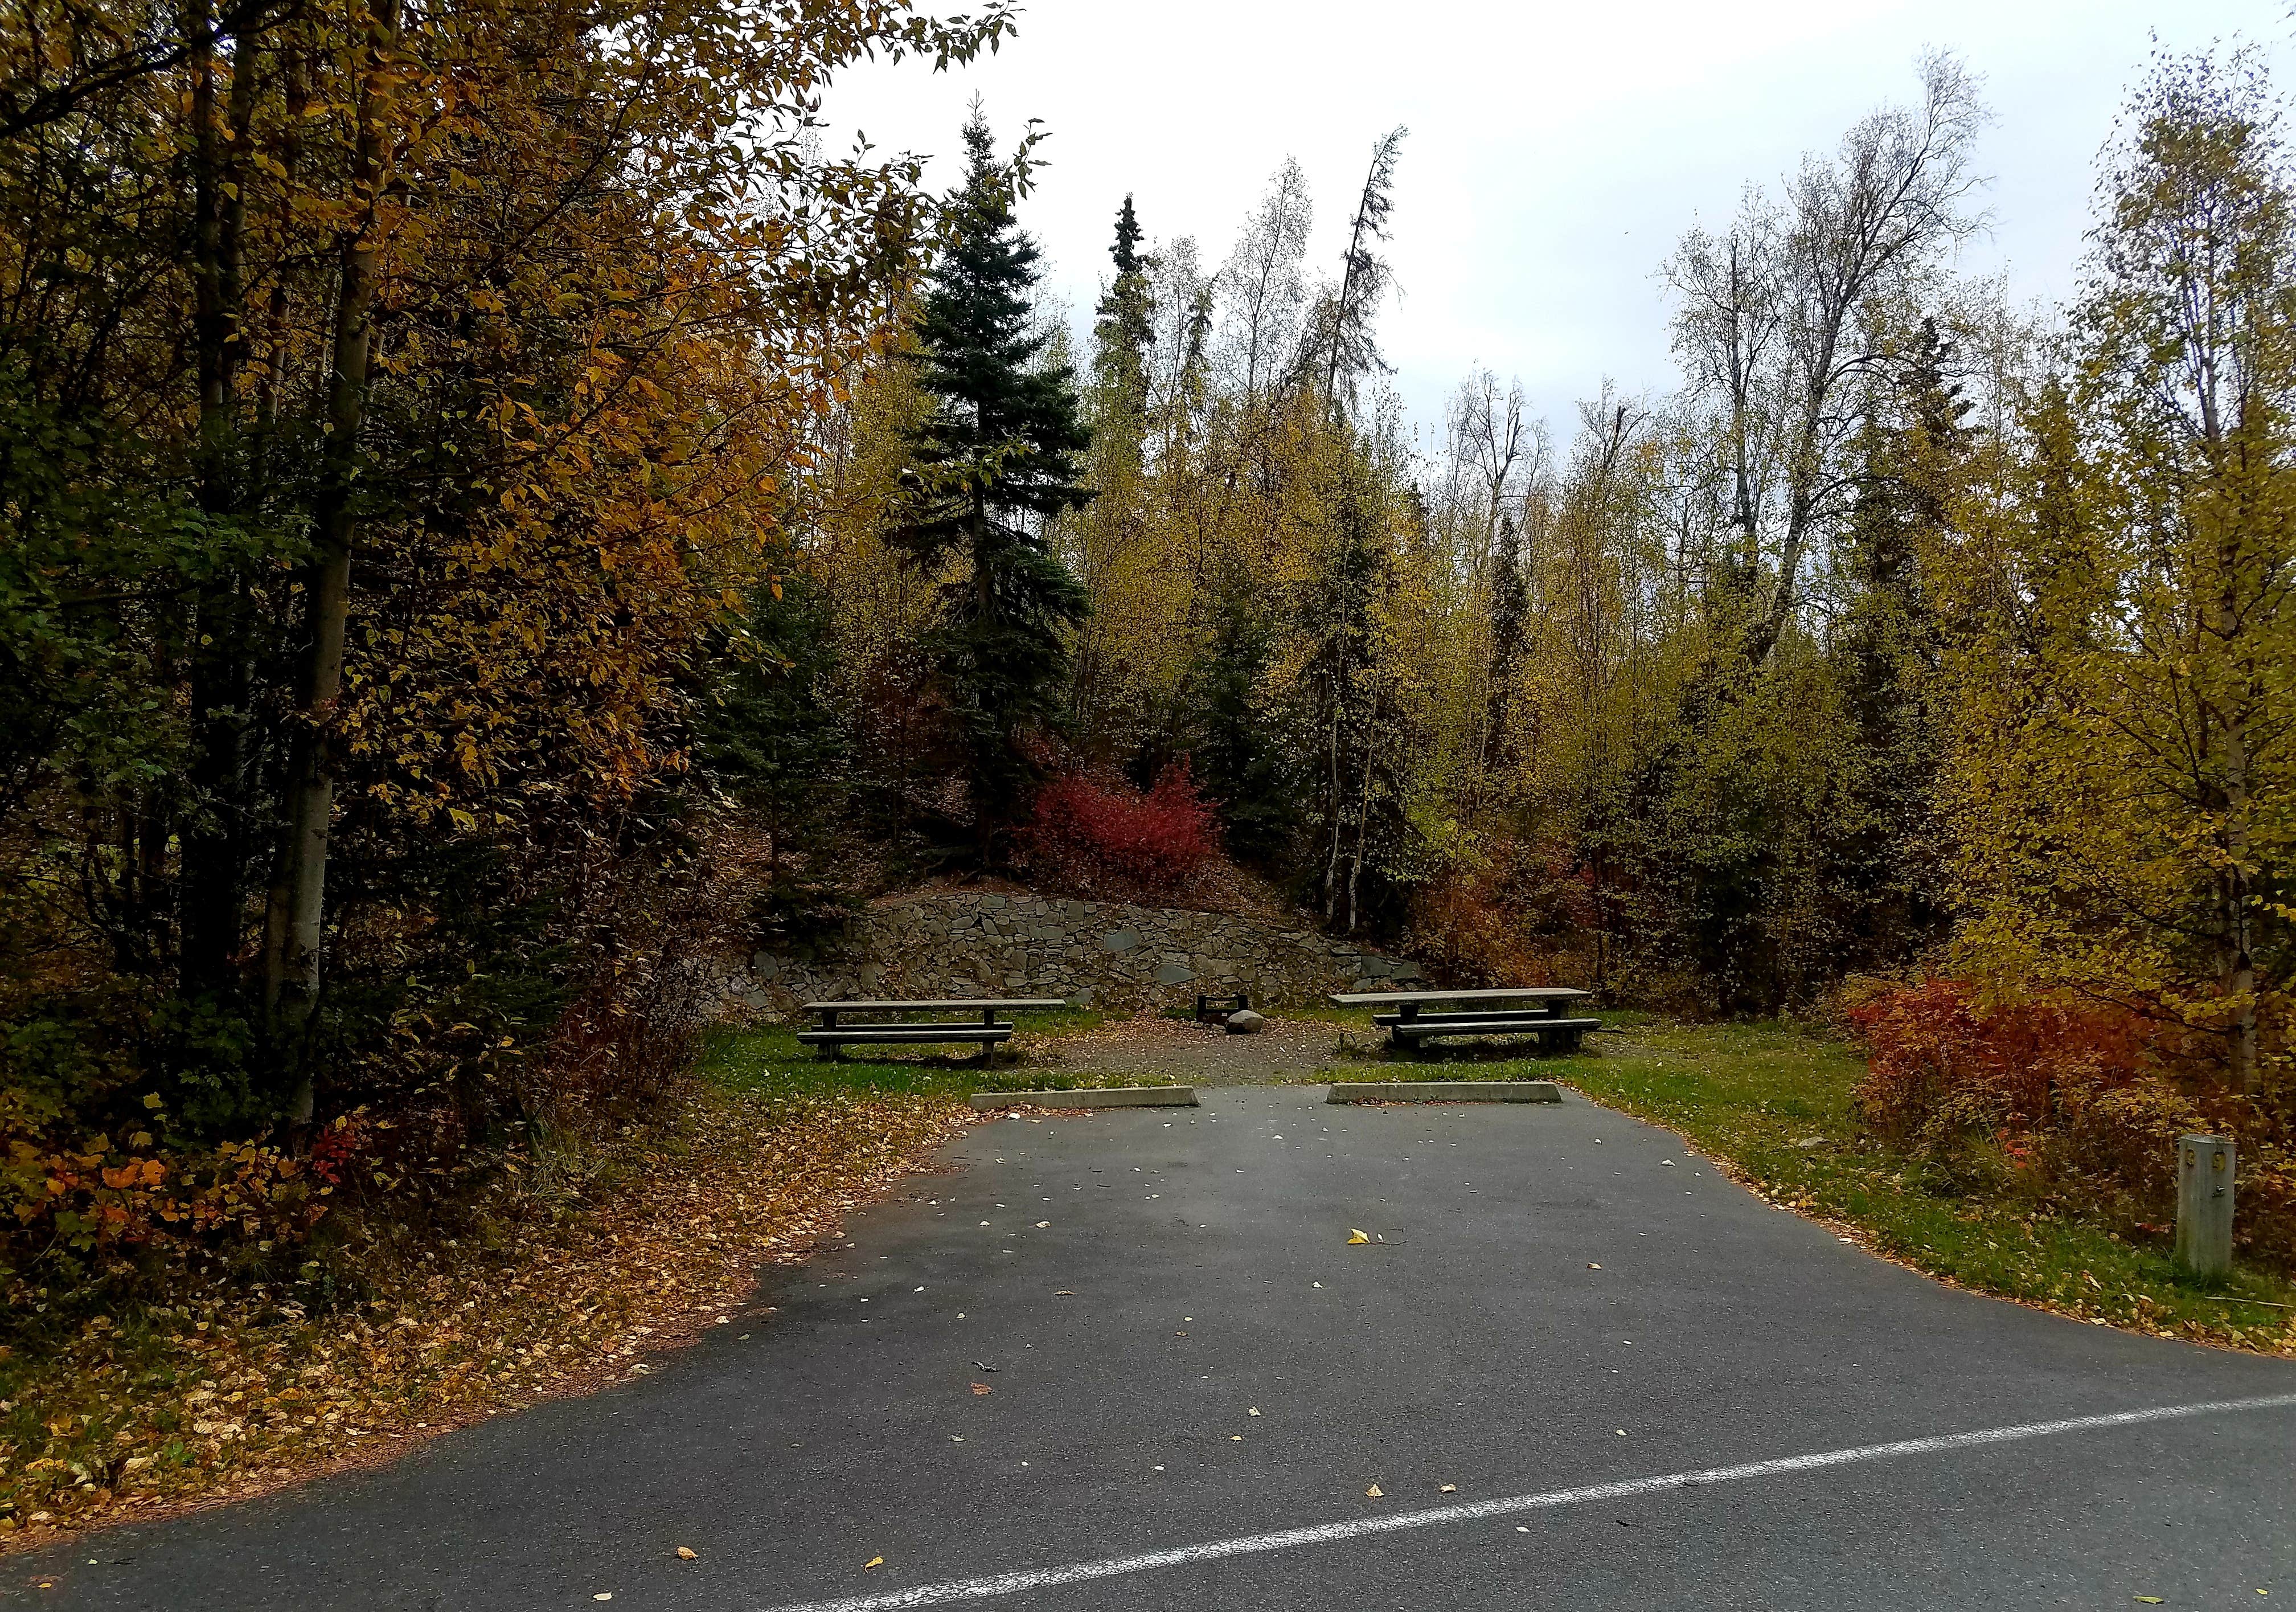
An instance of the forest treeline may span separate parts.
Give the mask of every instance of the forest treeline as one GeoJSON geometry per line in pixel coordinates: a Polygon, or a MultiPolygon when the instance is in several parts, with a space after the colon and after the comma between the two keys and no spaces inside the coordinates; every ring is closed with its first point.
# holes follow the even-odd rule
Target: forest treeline
{"type": "Polygon", "coordinates": [[[1958,1004],[2062,993],[2243,1102],[2286,1104],[2290,508],[2296,233],[2278,103],[2248,57],[2164,58],[2133,95],[2107,160],[2080,295],[2030,314],[1956,267],[1983,222],[1976,85],[1951,57],[1924,62],[1915,92],[1681,242],[1662,266],[1684,389],[1667,398],[1595,393],[1558,433],[1492,374],[1464,381],[1435,454],[1414,446],[1380,353],[1390,233],[1409,218],[1403,129],[1345,180],[1341,256],[1312,263],[1308,177],[1287,161],[1219,261],[1121,207],[1088,333],[1043,303],[1025,214],[1032,139],[1004,150],[976,110],[956,189],[930,193],[914,160],[824,157],[816,125],[823,85],[865,56],[960,64],[1010,31],[1003,9],[935,20],[900,0],[639,0],[611,13],[548,0],[32,4],[0,24],[0,1109],[10,1295],[58,1304],[187,1249],[291,1264],[332,1198],[417,1207],[644,1102],[689,1057],[721,950],[811,943],[873,890],[950,870],[1169,889],[1212,835],[1337,930],[1407,946],[1458,980],[1583,979],[1613,1000],[1726,1015],[1811,1008],[1853,975],[1952,977],[1958,1004]]]}
{"type": "MultiPolygon", "coordinates": [[[[1007,725],[1042,771],[1083,770],[1144,788],[1181,762],[1219,813],[1233,853],[1271,872],[1336,927],[1404,937],[1456,973],[1575,972],[1623,999],[1726,1014],[1807,1008],[1852,973],[1937,966],[2036,987],[2065,986],[2215,1035],[2238,1088],[2277,1056],[2288,962],[2285,897],[2292,297],[2289,172],[2277,103],[2250,59],[2163,59],[2133,96],[2104,169],[2080,295],[2062,310],[2020,310],[1956,262],[1987,222],[1972,145],[1987,116],[1958,62],[1927,61],[1911,102],[1874,112],[1775,186],[1751,185],[1726,220],[1689,229],[1660,267],[1684,388],[1667,398],[1597,393],[1559,433],[1488,372],[1459,385],[1438,452],[1414,451],[1376,344],[1403,131],[1377,144],[1365,183],[1346,193],[1341,259],[1311,264],[1308,182],[1286,163],[1218,265],[1188,238],[1148,250],[1128,197],[1075,384],[1090,442],[1074,459],[1083,501],[1043,512],[1035,530],[1084,595],[1062,626],[1056,708],[1007,725]]],[[[922,799],[964,769],[940,717],[972,697],[963,658],[934,647],[969,569],[901,563],[919,439],[952,395],[930,366],[890,356],[825,424],[823,507],[791,562],[816,601],[787,613],[842,757],[832,785],[922,799]]],[[[1052,320],[1026,360],[1045,374],[1072,362],[1052,320]]]]}

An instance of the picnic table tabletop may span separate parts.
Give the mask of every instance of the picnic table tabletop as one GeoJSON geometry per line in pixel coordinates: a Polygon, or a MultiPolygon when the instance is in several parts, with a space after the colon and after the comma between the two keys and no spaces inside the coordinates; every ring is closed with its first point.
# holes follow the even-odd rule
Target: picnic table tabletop
{"type": "Polygon", "coordinates": [[[1567,1000],[1586,998],[1592,992],[1578,988],[1542,987],[1443,991],[1383,991],[1332,993],[1327,998],[1332,1004],[1344,1007],[1417,1004],[1442,1002],[1567,1000]]]}
{"type": "Polygon", "coordinates": [[[836,1011],[922,1011],[1047,1010],[1067,1007],[1065,999],[1044,998],[977,998],[968,999],[898,999],[816,1001],[805,1004],[802,1010],[809,1013],[836,1011]]]}

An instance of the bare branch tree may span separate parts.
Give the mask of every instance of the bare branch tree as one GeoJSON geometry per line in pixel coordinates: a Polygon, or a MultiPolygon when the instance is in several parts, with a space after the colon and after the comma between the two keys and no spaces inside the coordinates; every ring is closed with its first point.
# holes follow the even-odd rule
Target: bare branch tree
{"type": "Polygon", "coordinates": [[[1226,298],[1224,337],[1249,407],[1271,378],[1288,366],[1307,295],[1301,268],[1314,212],[1306,177],[1297,160],[1287,158],[1243,229],[1218,279],[1226,298]]]}
{"type": "Polygon", "coordinates": [[[1784,187],[1783,204],[1751,188],[1722,237],[1693,229],[1664,269],[1678,300],[1674,342],[1728,481],[1728,519],[1736,541],[1725,580],[1749,596],[1743,648],[1755,663],[1765,660],[1800,599],[1802,576],[1850,500],[1842,457],[1854,427],[1857,382],[1883,358],[1861,312],[1875,302],[1917,299],[1932,291],[1946,254],[1985,224],[1966,204],[1982,180],[1971,169],[1971,144],[1985,117],[1973,80],[1956,58],[1941,53],[1923,60],[1919,104],[1882,108],[1853,126],[1832,157],[1808,156],[1784,187]]]}

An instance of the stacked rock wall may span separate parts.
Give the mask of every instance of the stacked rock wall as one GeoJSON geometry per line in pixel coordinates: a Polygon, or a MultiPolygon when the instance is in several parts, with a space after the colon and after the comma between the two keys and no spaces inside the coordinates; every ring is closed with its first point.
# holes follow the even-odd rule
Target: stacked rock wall
{"type": "Polygon", "coordinates": [[[1248,993],[1257,1006],[1311,1002],[1333,991],[1368,990],[1418,979],[1418,966],[1305,928],[1287,928],[1227,915],[1025,895],[948,892],[873,906],[849,923],[830,962],[802,962],[759,951],[728,983],[729,994],[750,1010],[783,1015],[809,999],[995,995],[1059,996],[1082,1005],[1127,1008],[1147,1005],[1189,1005],[1197,992],[1248,993]]]}

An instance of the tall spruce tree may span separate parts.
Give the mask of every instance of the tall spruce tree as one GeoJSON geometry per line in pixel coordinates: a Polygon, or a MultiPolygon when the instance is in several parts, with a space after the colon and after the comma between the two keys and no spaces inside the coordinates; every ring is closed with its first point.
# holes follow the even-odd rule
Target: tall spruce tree
{"type": "Polygon", "coordinates": [[[1940,626],[1923,572],[1922,553],[1950,519],[1951,489],[1970,447],[1972,407],[1952,373],[1957,354],[1926,316],[1910,333],[1894,374],[1877,386],[1851,445],[1859,475],[1837,555],[1850,597],[1836,620],[1831,647],[1849,728],[1841,791],[1827,838],[1828,885],[1843,903],[1849,966],[1888,966],[1940,938],[1950,919],[1944,901],[1943,834],[1935,814],[1943,715],[1937,704],[1940,626]]]}
{"type": "Polygon", "coordinates": [[[1086,737],[1098,747],[1118,734],[1136,734],[1142,703],[1124,679],[1124,656],[1111,650],[1111,613],[1100,607],[1121,592],[1147,525],[1148,489],[1146,455],[1150,366],[1155,309],[1148,273],[1153,263],[1136,251],[1143,234],[1128,193],[1118,216],[1111,254],[1117,274],[1097,303],[1085,404],[1092,438],[1085,468],[1095,498],[1082,519],[1063,523],[1071,555],[1095,606],[1095,622],[1078,636],[1071,695],[1086,737]]]}
{"type": "Polygon", "coordinates": [[[1502,514],[1496,547],[1491,562],[1490,609],[1491,628],[1487,699],[1484,766],[1496,770],[1513,761],[1510,730],[1529,613],[1529,585],[1521,562],[1521,533],[1513,515],[1502,514]]]}
{"type": "Polygon", "coordinates": [[[1260,686],[1275,652],[1276,629],[1263,617],[1242,577],[1215,596],[1210,630],[1185,673],[1167,753],[1187,753],[1205,796],[1218,803],[1229,851],[1237,858],[1274,867],[1293,843],[1301,785],[1262,702],[1260,686]]]}
{"type": "Polygon", "coordinates": [[[1090,445],[1069,365],[1045,362],[1046,336],[1031,330],[1029,292],[1038,279],[1038,250],[1014,221],[1015,167],[998,162],[989,127],[977,105],[964,130],[968,173],[954,205],[954,234],[931,275],[917,321],[919,382],[936,407],[909,440],[912,496],[895,539],[919,565],[935,569],[961,555],[969,573],[948,586],[941,621],[925,639],[963,754],[984,854],[1022,805],[1037,774],[1030,737],[1056,720],[1070,663],[1067,635],[1088,613],[1086,591],[1046,544],[1044,525],[1064,511],[1083,507],[1094,495],[1078,481],[1077,456],[1090,445]]]}
{"type": "Polygon", "coordinates": [[[1155,306],[1148,275],[1154,264],[1136,251],[1143,234],[1129,193],[1119,213],[1111,255],[1116,269],[1115,279],[1096,306],[1095,366],[1096,381],[1113,394],[1111,400],[1144,427],[1155,306]]]}

